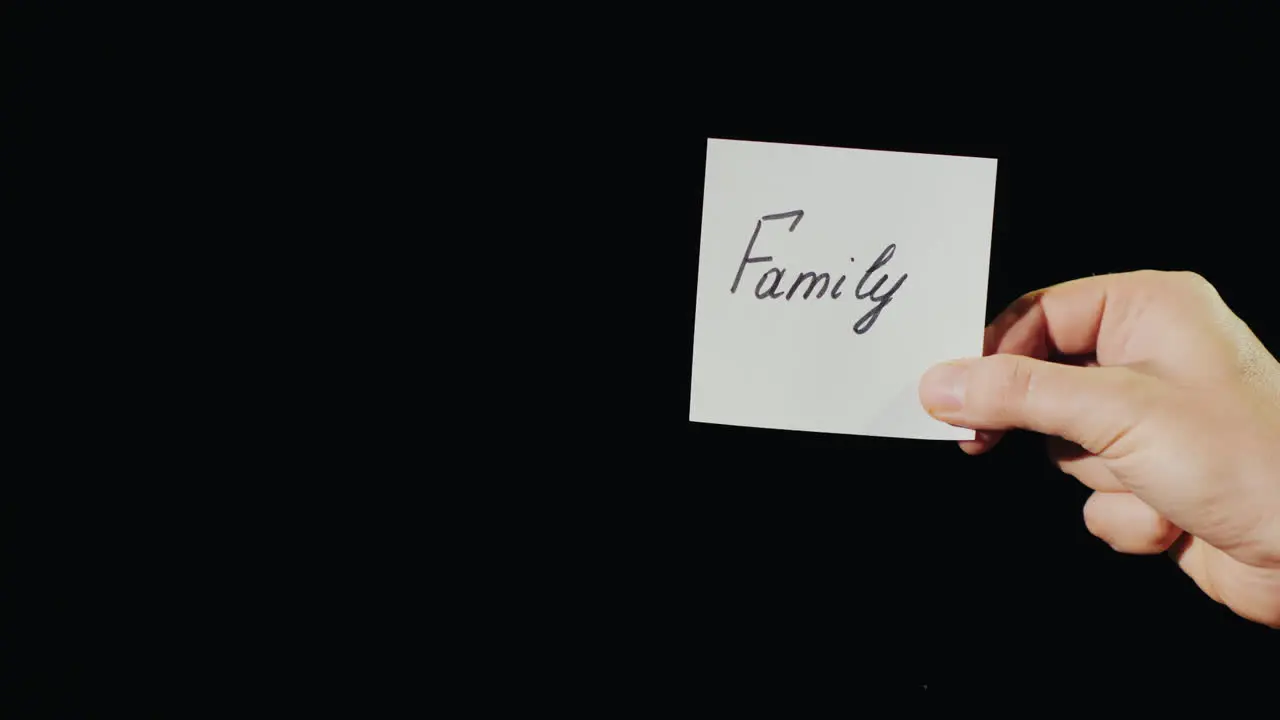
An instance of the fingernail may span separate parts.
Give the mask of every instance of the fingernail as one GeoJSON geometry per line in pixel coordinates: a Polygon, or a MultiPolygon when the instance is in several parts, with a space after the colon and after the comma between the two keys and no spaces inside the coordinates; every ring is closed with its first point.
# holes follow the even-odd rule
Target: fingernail
{"type": "Polygon", "coordinates": [[[960,362],[949,362],[935,366],[926,372],[921,381],[920,394],[921,402],[930,413],[946,413],[958,411],[962,408],[968,371],[967,364],[960,362]]]}

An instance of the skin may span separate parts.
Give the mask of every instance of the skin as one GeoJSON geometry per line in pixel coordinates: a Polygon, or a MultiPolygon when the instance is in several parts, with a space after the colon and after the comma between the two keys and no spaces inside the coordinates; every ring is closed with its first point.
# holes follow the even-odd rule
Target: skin
{"type": "Polygon", "coordinates": [[[1184,272],[1141,271],[1080,279],[1030,293],[1012,304],[987,329],[983,356],[944,363],[931,369],[920,381],[920,401],[939,420],[978,431],[978,439],[960,443],[965,452],[978,455],[993,448],[1007,429],[1023,429],[1047,435],[1049,453],[1060,468],[1094,491],[1083,509],[1087,529],[1118,551],[1139,554],[1168,553],[1205,593],[1247,619],[1280,629],[1280,365],[1202,276],[1184,272]]]}

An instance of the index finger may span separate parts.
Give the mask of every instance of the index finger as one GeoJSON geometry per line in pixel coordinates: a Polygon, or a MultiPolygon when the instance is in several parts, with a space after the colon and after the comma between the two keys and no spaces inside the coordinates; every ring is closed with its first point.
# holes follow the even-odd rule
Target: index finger
{"type": "Polygon", "coordinates": [[[989,325],[984,342],[984,355],[1003,353],[1024,355],[1044,360],[1056,355],[1084,355],[1100,352],[1099,341],[1106,343],[1108,335],[1106,326],[1116,324],[1116,287],[1134,273],[1123,273],[1093,276],[1072,280],[1027,293],[1012,303],[989,325]]]}
{"type": "MultiPolygon", "coordinates": [[[[1117,323],[1118,300],[1116,286],[1133,273],[1120,273],[1093,276],[1068,281],[1030,292],[1017,299],[998,315],[985,330],[983,355],[1012,354],[1047,360],[1056,355],[1107,355],[1116,341],[1106,330],[1117,323]],[[1101,337],[1105,349],[1098,348],[1101,337]]],[[[1002,432],[979,432],[974,441],[960,441],[961,448],[970,455],[985,452],[1001,440],[1002,432]]]]}

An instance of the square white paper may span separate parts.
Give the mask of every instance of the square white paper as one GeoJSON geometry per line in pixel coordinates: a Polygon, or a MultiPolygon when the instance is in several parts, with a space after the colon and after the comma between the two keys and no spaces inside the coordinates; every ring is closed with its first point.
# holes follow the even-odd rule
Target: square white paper
{"type": "Polygon", "coordinates": [[[690,421],[736,426],[933,440],[972,440],[975,433],[932,419],[919,403],[918,388],[921,375],[934,363],[982,354],[997,161],[992,159],[714,139],[708,139],[690,401],[690,421]],[[855,324],[879,305],[881,309],[869,326],[855,324]],[[863,280],[870,267],[882,256],[885,262],[863,280]]]}

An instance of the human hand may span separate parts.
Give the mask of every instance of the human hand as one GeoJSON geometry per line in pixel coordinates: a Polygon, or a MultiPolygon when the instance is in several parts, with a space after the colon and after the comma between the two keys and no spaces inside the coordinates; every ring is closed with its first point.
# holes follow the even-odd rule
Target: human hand
{"type": "Polygon", "coordinates": [[[934,367],[921,379],[920,400],[934,418],[978,431],[976,440],[960,443],[970,455],[990,450],[1006,430],[1020,428],[1048,435],[1050,454],[1060,468],[1094,491],[1083,509],[1088,530],[1120,552],[1146,554],[1168,552],[1205,593],[1243,617],[1280,629],[1280,365],[1205,279],[1193,273],[1141,271],[1084,278],[1030,293],[1012,304],[987,328],[983,358],[959,360],[934,367]]]}

